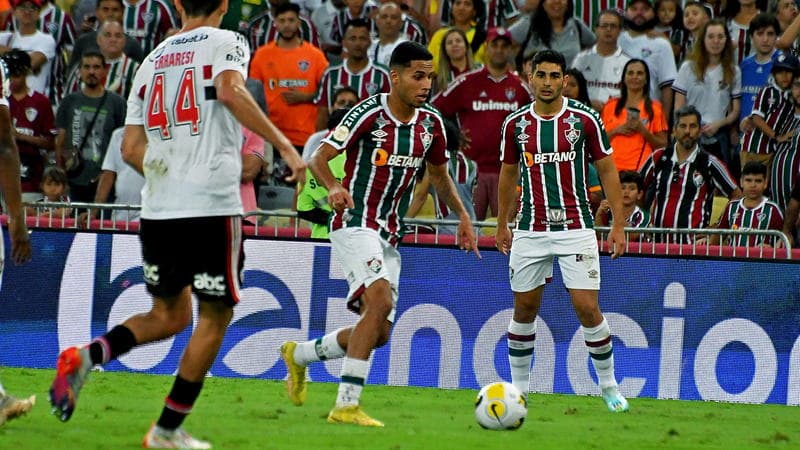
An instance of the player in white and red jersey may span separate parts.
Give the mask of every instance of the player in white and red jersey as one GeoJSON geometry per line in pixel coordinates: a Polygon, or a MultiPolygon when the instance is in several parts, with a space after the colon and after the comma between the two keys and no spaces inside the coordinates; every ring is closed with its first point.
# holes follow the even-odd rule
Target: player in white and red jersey
{"type": "Polygon", "coordinates": [[[143,54],[147,55],[157,46],[161,43],[169,32],[177,27],[177,22],[174,11],[165,0],[122,0],[125,6],[122,23],[126,34],[133,37],[140,43],[143,54]]]}
{"type": "Polygon", "coordinates": [[[419,43],[407,41],[396,46],[390,61],[392,88],[391,93],[372,96],[353,107],[312,156],[309,166],[317,181],[329,190],[328,203],[335,211],[330,221],[330,238],[334,251],[343,267],[349,283],[348,307],[362,315],[356,326],[339,329],[319,339],[300,343],[286,341],[280,349],[288,370],[287,387],[291,402],[302,405],[306,396],[306,366],[312,362],[344,357],[336,404],[328,416],[328,422],[382,427],[383,423],[368,416],[360,407],[360,397],[369,369],[368,359],[372,351],[388,342],[396,307],[400,268],[400,255],[396,248],[403,231],[402,221],[409,203],[418,170],[425,163],[431,182],[443,200],[459,214],[458,242],[461,248],[479,253],[471,221],[447,172],[446,140],[443,120],[438,111],[426,104],[434,74],[432,55],[419,43]],[[346,151],[345,178],[339,184],[328,167],[328,161],[346,151]]]}
{"type": "Polygon", "coordinates": [[[151,311],[133,316],[84,347],[70,347],[59,354],[56,377],[50,391],[54,413],[64,422],[71,417],[80,390],[91,367],[121,356],[136,346],[171,337],[184,329],[192,320],[192,293],[199,299],[199,320],[180,361],[176,378],[160,417],[144,437],[143,446],[153,448],[210,448],[210,444],[193,438],[180,427],[200,393],[204,379],[217,354],[239,298],[242,261],[240,176],[242,125],[274,144],[296,177],[304,172],[304,164],[286,137],[275,128],[249,94],[244,83],[250,48],[241,34],[218,28],[228,2],[221,0],[175,0],[182,15],[183,29],[160,44],[144,61],[135,78],[129,100],[122,152],[124,160],[145,176],[140,227],[143,256],[143,278],[154,299],[151,311]]]}
{"type": "MultiPolygon", "coordinates": [[[[562,275],[581,325],[586,346],[597,374],[602,396],[610,412],[628,411],[628,401],[620,394],[614,374],[614,361],[610,329],[598,305],[600,282],[599,255],[588,198],[588,164],[593,162],[601,180],[612,214],[616,217],[624,217],[619,178],[611,155],[612,150],[597,111],[576,101],[563,97],[565,62],[563,54],[545,49],[534,56],[530,81],[535,98],[534,102],[509,115],[502,126],[500,147],[502,164],[500,175],[496,242],[499,250],[510,255],[510,277],[514,300],[514,313],[508,329],[508,351],[513,384],[526,395],[529,389],[530,373],[536,330],[536,319],[547,279],[552,277],[553,258],[558,257],[562,275]],[[519,207],[515,207],[518,184],[522,190],[519,207]],[[514,233],[507,224],[516,221],[514,233]]],[[[624,220],[613,222],[609,237],[609,245],[614,259],[624,253],[624,220]]]]}
{"type": "MultiPolygon", "coordinates": [[[[6,212],[8,216],[11,248],[10,259],[16,264],[26,263],[31,257],[31,247],[28,233],[25,222],[25,213],[22,207],[20,179],[20,161],[12,130],[11,116],[7,97],[10,93],[7,68],[4,62],[0,59],[0,191],[3,195],[6,205],[6,212]]],[[[32,408],[35,402],[35,396],[25,399],[19,399],[7,394],[0,382],[0,427],[7,421],[25,414],[32,408]]],[[[4,239],[0,228],[0,288],[2,284],[2,275],[4,263],[4,239]]]]}

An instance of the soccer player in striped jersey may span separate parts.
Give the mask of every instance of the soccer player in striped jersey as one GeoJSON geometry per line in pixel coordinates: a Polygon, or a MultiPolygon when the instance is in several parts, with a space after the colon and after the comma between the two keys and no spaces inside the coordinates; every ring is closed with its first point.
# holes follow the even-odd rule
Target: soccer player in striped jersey
{"type": "MultiPolygon", "coordinates": [[[[704,150],[699,144],[701,116],[697,109],[690,105],[686,105],[675,111],[674,142],[666,148],[653,152],[640,171],[644,180],[645,194],[644,206],[652,210],[652,223],[653,227],[687,229],[705,228],[709,225],[715,188],[730,199],[741,198],[741,192],[726,166],[718,158],[704,150]]],[[[680,237],[681,242],[689,242],[688,237],[680,237]]]]}
{"type": "MultiPolygon", "coordinates": [[[[783,227],[784,217],[778,205],[768,199],[764,194],[768,185],[767,168],[763,163],[751,161],[742,168],[740,182],[744,197],[728,202],[723,211],[715,228],[745,231],[756,230],[772,230],[781,231],[783,227]]],[[[753,247],[757,246],[774,247],[778,241],[773,238],[762,235],[739,235],[724,239],[728,245],[753,247]]],[[[720,235],[711,235],[710,244],[718,244],[720,240],[720,235]]]]}
{"type": "Polygon", "coordinates": [[[368,375],[370,353],[388,341],[395,315],[400,269],[400,256],[397,246],[403,235],[403,218],[407,210],[419,168],[424,164],[441,199],[458,213],[460,221],[457,236],[459,246],[480,256],[472,223],[447,172],[446,140],[443,119],[437,110],[426,104],[435,72],[431,54],[418,43],[408,41],[399,44],[392,54],[390,66],[392,87],[391,93],[372,96],[353,107],[312,156],[309,166],[317,181],[328,189],[328,203],[335,212],[330,220],[330,240],[349,282],[347,307],[361,316],[356,326],[337,330],[318,339],[299,343],[286,341],[280,349],[288,370],[287,387],[290,400],[298,406],[306,399],[306,366],[312,362],[344,357],[336,404],[327,417],[328,423],[348,423],[364,426],[382,427],[383,423],[368,416],[360,407],[360,396],[368,375]],[[346,151],[345,178],[341,183],[335,180],[327,162],[346,151]]]}
{"type": "Polygon", "coordinates": [[[347,56],[341,63],[328,67],[324,73],[314,100],[318,111],[316,125],[318,131],[326,128],[328,113],[332,105],[333,94],[343,86],[349,86],[357,91],[359,100],[364,99],[378,93],[386,93],[390,91],[389,71],[386,67],[372,62],[368,56],[367,51],[371,43],[369,23],[363,19],[354,19],[345,26],[344,38],[342,44],[347,56]]]}
{"type": "Polygon", "coordinates": [[[177,22],[174,10],[166,0],[123,0],[125,6],[122,23],[126,34],[135,38],[141,45],[143,54],[147,55],[171,33],[177,28],[177,22]]]}
{"type": "MultiPolygon", "coordinates": [[[[275,24],[275,10],[281,2],[280,0],[269,0],[270,8],[252,19],[248,24],[247,28],[241,32],[247,37],[250,44],[251,50],[254,52],[260,47],[279,38],[279,31],[275,24]]],[[[319,48],[320,46],[317,29],[310,19],[304,15],[298,13],[299,21],[299,33],[302,40],[308,42],[314,46],[319,48]]]]}
{"type": "MultiPolygon", "coordinates": [[[[0,189],[6,204],[5,212],[8,216],[8,225],[11,245],[10,258],[16,264],[22,264],[31,259],[31,248],[28,231],[26,227],[24,208],[22,207],[20,177],[20,160],[14,139],[8,100],[9,90],[8,73],[5,63],[0,60],[0,189]]],[[[0,382],[0,427],[7,421],[25,414],[32,408],[35,402],[35,395],[26,399],[18,399],[6,393],[0,382]]],[[[2,235],[2,227],[0,227],[0,288],[2,284],[2,276],[5,255],[4,248],[4,239],[2,235]]]]}
{"type": "Polygon", "coordinates": [[[181,426],[199,395],[207,373],[215,359],[233,315],[233,307],[239,302],[243,253],[241,235],[243,209],[240,194],[242,125],[274,144],[291,169],[292,177],[302,177],[305,166],[293,147],[264,114],[244,86],[250,51],[243,35],[218,28],[227,7],[227,0],[175,0],[177,9],[181,12],[183,28],[160,44],[142,63],[129,98],[122,150],[123,160],[145,176],[140,225],[143,260],[143,277],[153,300],[151,311],[130,317],[84,347],[69,347],[60,354],[50,396],[55,414],[64,422],[72,416],[81,389],[92,366],[106,363],[140,345],[169,338],[185,329],[192,321],[192,293],[199,299],[198,319],[179,363],[176,378],[157,422],[152,425],[141,444],[147,448],[211,448],[210,444],[190,436],[181,426]]]}
{"type": "MultiPolygon", "coordinates": [[[[623,412],[629,409],[627,400],[620,394],[614,372],[614,361],[610,328],[598,305],[598,293],[600,286],[600,267],[598,246],[588,199],[587,166],[591,162],[595,165],[614,217],[624,217],[621,200],[620,181],[611,155],[612,151],[599,115],[588,106],[562,96],[566,63],[562,53],[544,49],[534,55],[530,80],[535,98],[534,102],[508,115],[503,125],[500,145],[502,165],[500,174],[496,246],[504,254],[510,254],[510,282],[514,297],[514,312],[508,328],[508,351],[513,385],[526,395],[529,391],[530,371],[536,333],[536,319],[546,283],[552,275],[554,257],[558,258],[565,286],[569,291],[598,380],[602,397],[611,412],[623,412]],[[516,205],[518,184],[523,192],[516,205]],[[514,233],[507,225],[516,222],[514,233]]],[[[624,220],[613,223],[608,240],[613,259],[621,256],[625,249],[624,220]]]]}

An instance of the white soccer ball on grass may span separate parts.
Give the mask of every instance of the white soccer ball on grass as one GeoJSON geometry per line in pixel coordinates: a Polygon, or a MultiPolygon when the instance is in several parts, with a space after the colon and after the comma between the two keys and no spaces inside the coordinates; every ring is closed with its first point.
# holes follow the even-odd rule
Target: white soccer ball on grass
{"type": "Polygon", "coordinates": [[[498,430],[515,430],[522,426],[527,415],[527,400],[516,387],[506,382],[495,382],[485,386],[480,390],[475,403],[475,416],[479,425],[485,429],[498,430]]]}

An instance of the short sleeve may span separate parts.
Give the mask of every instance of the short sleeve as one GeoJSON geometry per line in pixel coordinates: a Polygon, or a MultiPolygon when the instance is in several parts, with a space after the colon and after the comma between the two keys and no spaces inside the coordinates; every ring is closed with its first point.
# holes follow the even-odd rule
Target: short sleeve
{"type": "Polygon", "coordinates": [[[144,95],[146,90],[146,85],[150,71],[144,67],[140,67],[135,76],[127,102],[127,114],[125,120],[125,125],[144,125],[143,106],[144,95]]]}
{"type": "Polygon", "coordinates": [[[447,142],[445,132],[444,123],[441,118],[436,118],[433,133],[433,138],[432,143],[427,152],[425,157],[428,162],[435,165],[440,165],[444,164],[450,159],[447,150],[447,142]]]}
{"type": "Polygon", "coordinates": [[[508,117],[504,122],[501,129],[500,156],[501,162],[507,164],[514,165],[519,163],[519,156],[514,139],[514,134],[515,126],[508,117]]]}
{"type": "Polygon", "coordinates": [[[249,63],[250,57],[249,47],[244,37],[240,34],[225,30],[222,30],[218,35],[221,41],[215,47],[212,64],[212,79],[216,79],[219,74],[225,71],[232,70],[240,73],[243,78],[247,78],[247,68],[249,63]]]}

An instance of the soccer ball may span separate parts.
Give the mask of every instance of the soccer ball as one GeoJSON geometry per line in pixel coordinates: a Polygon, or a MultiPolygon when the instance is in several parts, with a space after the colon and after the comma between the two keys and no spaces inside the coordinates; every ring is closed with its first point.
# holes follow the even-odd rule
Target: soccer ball
{"type": "Polygon", "coordinates": [[[508,382],[495,382],[485,386],[480,390],[475,403],[475,416],[479,425],[485,429],[498,430],[514,430],[521,427],[527,415],[527,401],[518,389],[508,382]]]}

